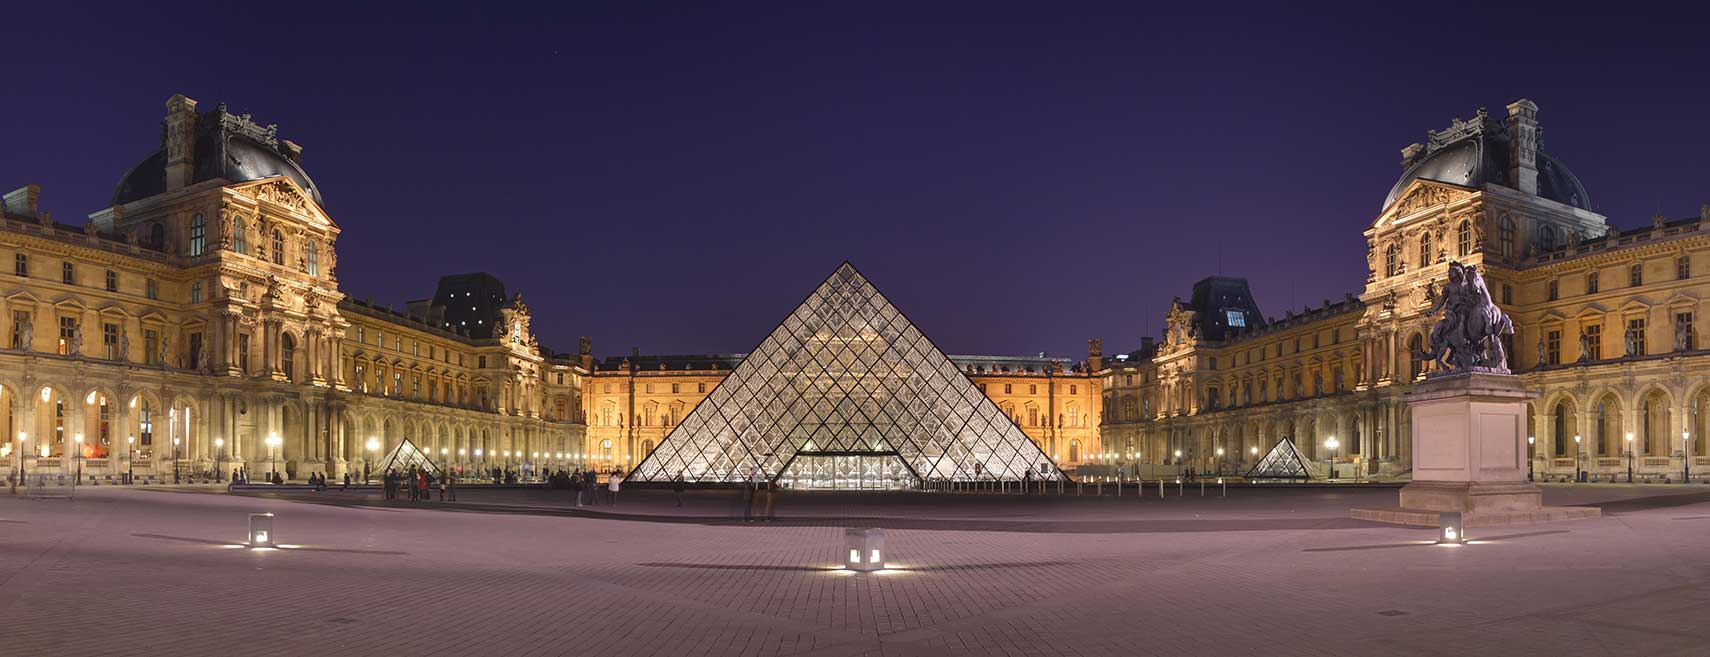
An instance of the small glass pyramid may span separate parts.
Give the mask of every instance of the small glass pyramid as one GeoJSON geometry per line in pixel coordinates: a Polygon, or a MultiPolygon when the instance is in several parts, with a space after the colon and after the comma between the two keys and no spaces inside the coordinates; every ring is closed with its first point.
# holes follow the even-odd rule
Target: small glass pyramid
{"type": "Polygon", "coordinates": [[[1008,418],[952,362],[850,264],[845,262],[776,327],[627,477],[631,481],[743,482],[767,479],[792,488],[872,489],[909,488],[931,481],[1055,480],[1064,476],[1053,461],[1008,418]]]}
{"type": "Polygon", "coordinates": [[[398,445],[380,460],[380,465],[375,471],[379,473],[383,473],[390,469],[400,473],[408,472],[412,467],[427,472],[429,476],[438,477],[441,469],[408,439],[404,437],[398,445]]]}
{"type": "Polygon", "coordinates": [[[1304,456],[1290,438],[1283,437],[1276,446],[1247,473],[1246,478],[1251,480],[1274,479],[1310,479],[1312,475],[1304,456]]]}

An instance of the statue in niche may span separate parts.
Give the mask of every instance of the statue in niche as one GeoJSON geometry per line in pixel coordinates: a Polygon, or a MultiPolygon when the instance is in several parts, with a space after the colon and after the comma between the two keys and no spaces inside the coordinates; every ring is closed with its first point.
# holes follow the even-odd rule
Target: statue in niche
{"type": "Polygon", "coordinates": [[[1443,316],[1433,328],[1430,335],[1430,350],[1421,354],[1424,358],[1436,360],[1440,368],[1435,374],[1481,371],[1507,374],[1506,354],[1501,341],[1501,336],[1513,334],[1512,321],[1495,305],[1483,278],[1475,266],[1453,261],[1449,263],[1449,281],[1445,286],[1439,303],[1427,313],[1434,314],[1441,308],[1443,316]]]}
{"type": "Polygon", "coordinates": [[[122,362],[128,362],[129,358],[130,338],[129,340],[128,331],[120,331],[118,347],[118,360],[122,362]]]}
{"type": "Polygon", "coordinates": [[[68,347],[68,355],[76,357],[81,355],[83,340],[83,329],[82,322],[78,322],[75,326],[68,347]]]}
{"type": "Polygon", "coordinates": [[[1582,330],[1579,337],[1580,355],[1577,362],[1582,363],[1586,363],[1590,362],[1594,344],[1589,333],[1582,330]]]}
{"type": "Polygon", "coordinates": [[[25,315],[20,330],[20,337],[21,341],[20,348],[25,351],[29,351],[33,350],[33,323],[29,315],[25,315]]]}
{"type": "Polygon", "coordinates": [[[1547,347],[1545,338],[1543,332],[1540,331],[1537,342],[1537,358],[1540,365],[1550,364],[1547,361],[1547,347]]]}
{"type": "Polygon", "coordinates": [[[170,353],[170,346],[169,339],[166,335],[162,335],[159,344],[159,349],[160,363],[164,368],[174,361],[172,361],[170,353]]]}

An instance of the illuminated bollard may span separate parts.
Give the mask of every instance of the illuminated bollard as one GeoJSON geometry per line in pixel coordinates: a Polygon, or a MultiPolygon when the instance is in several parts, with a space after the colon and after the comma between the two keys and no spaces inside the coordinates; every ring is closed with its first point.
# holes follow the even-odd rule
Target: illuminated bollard
{"type": "Polygon", "coordinates": [[[1221,489],[1220,494],[1221,497],[1227,497],[1227,487],[1225,482],[1223,478],[1219,478],[1217,481],[1221,489]]]}
{"type": "Polygon", "coordinates": [[[263,514],[249,514],[249,546],[253,548],[260,547],[274,548],[276,538],[273,528],[273,514],[268,512],[263,514]]]}
{"type": "Polygon", "coordinates": [[[880,528],[848,528],[845,533],[845,567],[850,570],[865,572],[877,571],[883,568],[884,533],[880,528]]]}
{"type": "Polygon", "coordinates": [[[1437,543],[1442,544],[1464,544],[1467,540],[1462,522],[1462,514],[1458,512],[1441,512],[1439,516],[1440,533],[1437,543]]]}

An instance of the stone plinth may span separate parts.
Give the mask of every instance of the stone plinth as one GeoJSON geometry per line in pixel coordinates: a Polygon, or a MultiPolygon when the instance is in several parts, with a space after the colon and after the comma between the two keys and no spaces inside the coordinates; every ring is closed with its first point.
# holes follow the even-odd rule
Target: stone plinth
{"type": "Polygon", "coordinates": [[[1413,481],[1400,491],[1400,508],[1352,510],[1355,518],[1407,524],[1434,523],[1438,512],[1462,512],[1468,525],[1516,524],[1601,515],[1597,508],[1544,508],[1541,490],[1526,480],[1526,442],[1527,400],[1538,396],[1524,387],[1518,377],[1508,374],[1472,372],[1431,377],[1404,396],[1411,412],[1413,481]]]}

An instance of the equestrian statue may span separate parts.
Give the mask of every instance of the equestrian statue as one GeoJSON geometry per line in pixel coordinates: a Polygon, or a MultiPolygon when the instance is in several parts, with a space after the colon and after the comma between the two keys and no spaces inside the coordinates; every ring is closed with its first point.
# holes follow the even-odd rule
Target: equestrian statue
{"type": "Polygon", "coordinates": [[[1493,300],[1482,275],[1474,265],[1464,265],[1457,261],[1450,261],[1448,274],[1449,280],[1436,304],[1428,314],[1435,315],[1441,308],[1443,315],[1430,332],[1429,350],[1421,354],[1424,358],[1436,360],[1440,369],[1431,375],[1440,375],[1474,371],[1510,374],[1501,337],[1514,334],[1510,318],[1497,307],[1493,300]]]}

